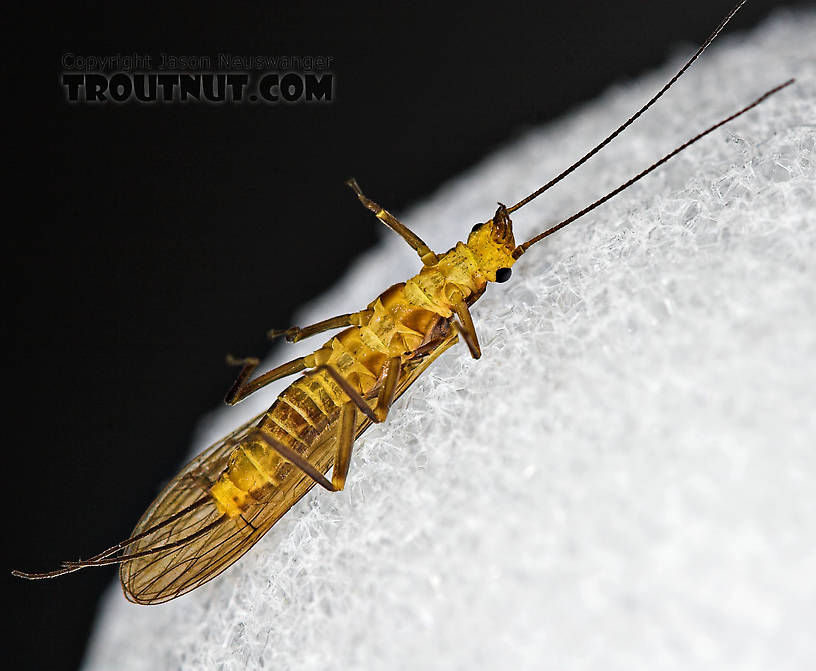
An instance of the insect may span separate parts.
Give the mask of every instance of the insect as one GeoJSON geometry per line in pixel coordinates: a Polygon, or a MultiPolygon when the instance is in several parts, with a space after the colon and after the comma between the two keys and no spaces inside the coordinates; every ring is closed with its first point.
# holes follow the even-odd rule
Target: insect
{"type": "Polygon", "coordinates": [[[606,139],[548,183],[510,207],[500,205],[490,220],[474,225],[467,239],[441,255],[433,252],[417,235],[365,195],[354,180],[347,181],[361,203],[416,251],[424,267],[417,275],[384,291],[364,309],[307,326],[273,333],[294,342],[336,328],[345,328],[316,351],[253,378],[259,362],[251,358],[229,360],[242,368],[226,399],[229,404],[237,403],[275,380],[302,373],[267,410],[211,446],[182,469],[145,512],[129,538],[86,560],[67,562],[59,569],[45,573],[14,573],[19,576],[34,579],[62,576],[85,567],[118,564],[125,597],[141,604],[161,603],[182,595],[212,579],[237,560],[275,524],[316,483],[333,492],[344,489],[354,442],[371,424],[385,420],[393,404],[441,354],[462,339],[474,359],[482,354],[470,310],[491,283],[509,281],[513,265],[531,246],[604,203],[706,135],[749,110],[792,82],[782,83],[736,113],[701,132],[628,181],[565,220],[517,246],[510,215],[550,188],[602,149],[661,97],[706,49],[746,0],[742,0],[725,18],[695,54],[657,94],[606,139]]]}

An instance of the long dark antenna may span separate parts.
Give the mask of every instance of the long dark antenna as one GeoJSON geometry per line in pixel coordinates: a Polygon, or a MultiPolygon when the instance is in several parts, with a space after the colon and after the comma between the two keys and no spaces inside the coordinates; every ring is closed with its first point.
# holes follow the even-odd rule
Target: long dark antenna
{"type": "Polygon", "coordinates": [[[593,203],[554,226],[537,235],[516,248],[513,253],[513,258],[518,258],[531,246],[542,239],[552,234],[601,205],[645,176],[697,141],[729,122],[735,119],[758,105],[777,92],[792,84],[795,80],[791,79],[766,92],[752,103],[693,137],[659,160],[652,165],[593,203]]]}
{"type": "Polygon", "coordinates": [[[552,187],[588,160],[602,149],[638,118],[650,107],[673,85],[697,59],[714,40],[744,4],[748,0],[740,0],[737,4],[720,23],[695,53],[673,77],[652,98],[624,123],[586,154],[546,184],[506,210],[509,214],[522,207],[552,187]]]}

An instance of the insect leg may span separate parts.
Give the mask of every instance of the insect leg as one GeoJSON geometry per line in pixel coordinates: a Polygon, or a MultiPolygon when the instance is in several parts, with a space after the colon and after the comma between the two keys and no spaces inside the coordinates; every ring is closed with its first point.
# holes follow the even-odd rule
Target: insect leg
{"type": "MultiPolygon", "coordinates": [[[[357,421],[357,406],[351,401],[342,407],[338,428],[338,447],[332,477],[332,483],[338,491],[343,489],[349,468],[357,421]]],[[[400,357],[393,357],[388,360],[385,367],[385,377],[379,392],[375,409],[375,414],[383,421],[386,417],[394,398],[401,371],[401,362],[400,357]]]]}
{"type": "Polygon", "coordinates": [[[476,332],[468,307],[463,298],[454,304],[454,309],[457,319],[452,321],[457,331],[461,333],[470,351],[471,355],[475,360],[481,358],[481,351],[476,332]]]}
{"type": "Polygon", "coordinates": [[[373,314],[373,309],[369,308],[358,312],[341,315],[327,319],[305,327],[292,327],[280,330],[276,329],[272,329],[267,332],[267,336],[270,340],[283,336],[290,342],[296,342],[322,332],[333,329],[348,326],[359,326],[367,322],[373,314]]]}
{"type": "Polygon", "coordinates": [[[286,376],[297,373],[307,368],[306,357],[301,357],[281,365],[259,376],[253,380],[247,381],[259,364],[259,360],[253,356],[240,359],[227,355],[227,365],[243,366],[233,385],[226,395],[224,400],[229,406],[237,403],[269,383],[286,376]]]}
{"type": "Polygon", "coordinates": [[[332,476],[332,484],[337,491],[343,490],[350,465],[350,460],[355,436],[357,409],[354,403],[350,402],[343,405],[338,426],[338,435],[337,439],[338,445],[332,476]]]}
{"type": "Polygon", "coordinates": [[[436,254],[414,233],[389,212],[376,203],[367,198],[362,192],[359,186],[354,178],[350,178],[345,182],[356,194],[361,203],[368,209],[374,213],[377,218],[403,238],[418,254],[424,265],[434,265],[438,260],[436,254]]]}
{"type": "Polygon", "coordinates": [[[382,421],[379,417],[362,396],[333,366],[322,364],[307,372],[308,375],[323,371],[327,372],[349,398],[351,402],[361,410],[372,422],[379,423],[382,421]]]}
{"type": "Polygon", "coordinates": [[[385,369],[385,377],[382,385],[379,391],[377,401],[375,408],[375,413],[380,419],[380,421],[384,421],[388,413],[393,402],[401,370],[401,361],[400,357],[392,357],[386,362],[385,369]]]}
{"type": "Polygon", "coordinates": [[[272,437],[268,435],[261,429],[257,429],[253,433],[266,443],[279,454],[294,465],[312,479],[318,484],[330,491],[336,491],[335,486],[330,482],[305,458],[293,449],[272,437]]]}

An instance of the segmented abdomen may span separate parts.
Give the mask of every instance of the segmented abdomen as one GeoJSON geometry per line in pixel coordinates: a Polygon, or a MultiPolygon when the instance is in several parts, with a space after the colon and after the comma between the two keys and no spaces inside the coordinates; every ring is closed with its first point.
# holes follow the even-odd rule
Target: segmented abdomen
{"type": "MultiPolygon", "coordinates": [[[[233,451],[226,468],[210,491],[220,511],[234,518],[250,504],[261,501],[286,478],[291,476],[295,467],[285,460],[258,434],[245,438],[233,451]]],[[[319,434],[326,428],[340,407],[326,395],[321,408],[304,392],[303,387],[319,387],[318,374],[305,378],[301,378],[283,391],[258,424],[258,429],[265,435],[290,447],[308,458],[310,448],[319,434]]]]}
{"type": "MultiPolygon", "coordinates": [[[[445,318],[451,311],[443,304],[446,282],[426,270],[411,281],[392,286],[369,305],[370,315],[365,323],[345,330],[330,340],[314,354],[310,366],[327,364],[337,371],[363,396],[368,395],[378,383],[386,361],[392,357],[407,359],[439,329],[447,329],[445,318]]],[[[343,404],[349,402],[349,398],[326,371],[321,371],[299,378],[283,391],[258,425],[259,430],[269,437],[295,450],[308,459],[316,439],[334,420],[343,404]]],[[[286,478],[298,476],[294,466],[280,456],[268,442],[256,435],[248,437],[235,448],[224,471],[210,490],[220,511],[235,518],[250,504],[262,501],[286,478]]]]}

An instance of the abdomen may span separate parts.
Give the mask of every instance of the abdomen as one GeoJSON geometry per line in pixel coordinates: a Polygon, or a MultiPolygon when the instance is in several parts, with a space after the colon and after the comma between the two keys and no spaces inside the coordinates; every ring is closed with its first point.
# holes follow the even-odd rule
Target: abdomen
{"type": "MultiPolygon", "coordinates": [[[[317,363],[325,363],[338,372],[364,397],[376,391],[387,358],[398,356],[406,360],[434,333],[440,319],[438,314],[412,303],[405,294],[405,284],[398,284],[387,290],[370,304],[373,311],[368,323],[347,329],[328,341],[315,355],[317,363]]],[[[267,436],[298,452],[308,459],[313,445],[320,434],[332,424],[343,404],[351,401],[327,372],[322,371],[300,377],[284,390],[256,427],[267,436]]],[[[249,435],[235,448],[224,471],[210,490],[219,510],[231,517],[236,517],[251,504],[264,501],[289,477],[302,477],[294,466],[278,454],[273,447],[259,436],[249,435]]]]}
{"type": "MultiPolygon", "coordinates": [[[[234,518],[252,504],[261,502],[271,496],[274,488],[279,487],[287,478],[300,475],[294,466],[284,459],[265,441],[256,434],[247,437],[233,450],[226,468],[209,491],[220,511],[234,518]]],[[[329,425],[339,410],[339,403],[324,391],[318,374],[300,378],[283,391],[258,424],[256,428],[273,440],[280,442],[308,458],[310,450],[316,439],[329,425]],[[319,406],[311,396],[315,396],[322,402],[319,406]]]]}

